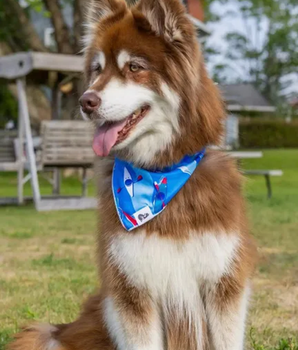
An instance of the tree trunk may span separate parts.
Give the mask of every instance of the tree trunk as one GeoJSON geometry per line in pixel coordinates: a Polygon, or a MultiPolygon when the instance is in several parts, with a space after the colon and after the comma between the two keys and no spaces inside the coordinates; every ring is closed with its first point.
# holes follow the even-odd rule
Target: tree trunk
{"type": "MultiPolygon", "coordinates": [[[[5,5],[3,6],[6,19],[2,22],[9,21],[9,17],[15,21],[18,21],[17,33],[20,38],[20,44],[23,50],[25,42],[33,51],[46,52],[48,51],[43,44],[41,40],[35,30],[35,29],[26,14],[23,8],[20,6],[18,1],[14,0],[5,0],[5,5]]],[[[11,36],[13,34],[7,33],[11,36]]]]}
{"type": "Polygon", "coordinates": [[[75,47],[76,53],[80,52],[82,49],[82,45],[81,41],[83,33],[83,23],[85,19],[84,18],[84,14],[86,10],[86,1],[82,0],[74,0],[74,18],[73,16],[74,24],[74,33],[75,47]]]}
{"type": "Polygon", "coordinates": [[[71,43],[71,39],[69,29],[63,17],[62,8],[58,0],[43,0],[44,3],[47,9],[51,14],[51,20],[55,31],[54,33],[59,53],[68,54],[74,54],[74,49],[71,43]]]}

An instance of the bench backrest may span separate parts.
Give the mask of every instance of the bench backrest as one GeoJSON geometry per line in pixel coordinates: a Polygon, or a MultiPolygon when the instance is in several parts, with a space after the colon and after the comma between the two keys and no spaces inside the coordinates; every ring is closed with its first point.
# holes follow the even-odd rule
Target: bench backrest
{"type": "Polygon", "coordinates": [[[15,153],[14,140],[17,136],[17,132],[16,131],[12,131],[0,130],[0,163],[12,163],[16,162],[16,157],[15,153]]]}
{"type": "Polygon", "coordinates": [[[83,121],[43,121],[41,130],[42,142],[42,155],[41,159],[43,166],[92,166],[94,159],[94,153],[92,149],[93,129],[90,123],[83,121]]]}

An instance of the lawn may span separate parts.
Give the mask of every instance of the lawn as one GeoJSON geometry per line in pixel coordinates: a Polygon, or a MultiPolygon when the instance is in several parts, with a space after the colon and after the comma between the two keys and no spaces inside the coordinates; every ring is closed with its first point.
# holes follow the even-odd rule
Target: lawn
{"type": "MultiPolygon", "coordinates": [[[[22,208],[10,207],[0,208],[0,349],[4,348],[11,335],[23,325],[34,320],[57,323],[69,322],[76,317],[82,300],[97,288],[97,280],[94,255],[95,249],[96,216],[94,211],[36,213],[31,205],[22,208]]],[[[248,209],[251,222],[251,230],[259,245],[260,261],[253,282],[253,290],[251,306],[248,319],[247,349],[275,349],[281,338],[297,338],[298,330],[298,150],[265,150],[263,159],[245,160],[242,167],[250,169],[283,169],[284,176],[272,179],[273,197],[270,201],[266,199],[266,189],[263,177],[251,177],[246,180],[245,193],[248,200],[248,209]],[[253,341],[249,338],[252,332],[253,341]]],[[[0,196],[16,194],[16,178],[6,174],[0,174],[0,196]]],[[[65,180],[62,187],[65,194],[80,192],[77,180],[71,178],[65,180]]],[[[295,345],[286,342],[280,344],[278,349],[298,349],[295,345]]],[[[50,193],[50,187],[42,180],[42,193],[50,193]]],[[[25,191],[29,195],[29,187],[25,191]]]]}

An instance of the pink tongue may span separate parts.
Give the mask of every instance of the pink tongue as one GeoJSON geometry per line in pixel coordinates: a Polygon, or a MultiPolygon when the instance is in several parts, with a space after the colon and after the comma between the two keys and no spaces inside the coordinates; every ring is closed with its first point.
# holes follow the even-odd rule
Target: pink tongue
{"type": "Polygon", "coordinates": [[[93,149],[97,156],[103,157],[108,156],[113,146],[117,143],[118,133],[122,130],[126,123],[126,120],[125,120],[118,123],[108,124],[105,123],[102,127],[98,128],[94,137],[93,144],[93,149]]]}

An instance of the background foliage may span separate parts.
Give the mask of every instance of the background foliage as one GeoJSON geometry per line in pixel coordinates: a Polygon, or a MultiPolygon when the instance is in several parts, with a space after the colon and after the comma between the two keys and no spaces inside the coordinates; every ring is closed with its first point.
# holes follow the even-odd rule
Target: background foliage
{"type": "Polygon", "coordinates": [[[222,83],[233,82],[251,82],[275,105],[283,104],[285,98],[294,93],[292,88],[298,77],[298,58],[297,51],[298,29],[298,5],[296,0],[217,0],[206,0],[205,4],[208,20],[215,22],[221,19],[214,12],[214,3],[220,3],[224,5],[230,4],[229,9],[222,15],[232,23],[236,17],[242,20],[243,28],[238,28],[227,32],[223,39],[227,44],[225,52],[222,52],[212,45],[206,47],[207,57],[222,57],[220,64],[216,64],[212,73],[215,80],[222,83]],[[229,10],[232,6],[236,10],[229,10]]]}
{"type": "Polygon", "coordinates": [[[257,119],[255,118],[249,121],[240,121],[239,126],[239,132],[240,146],[244,148],[298,148],[298,121],[288,122],[290,123],[280,120],[273,119],[269,120],[257,119]]]}
{"type": "Polygon", "coordinates": [[[5,124],[10,120],[16,121],[17,119],[17,114],[18,112],[16,103],[14,98],[7,87],[3,84],[2,86],[0,83],[0,129],[5,127],[5,124]]]}

